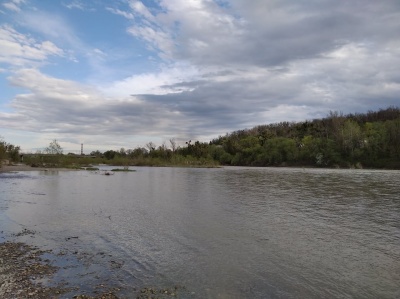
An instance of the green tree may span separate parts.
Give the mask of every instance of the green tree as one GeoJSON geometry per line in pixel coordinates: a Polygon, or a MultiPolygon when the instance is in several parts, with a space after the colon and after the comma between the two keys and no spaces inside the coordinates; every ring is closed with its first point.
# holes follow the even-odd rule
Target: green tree
{"type": "Polygon", "coordinates": [[[18,162],[19,161],[19,157],[20,147],[9,143],[5,142],[1,136],[0,137],[0,161],[7,158],[14,162],[18,162]]]}
{"type": "Polygon", "coordinates": [[[4,140],[3,140],[1,136],[0,139],[0,168],[2,164],[1,162],[4,158],[5,160],[6,154],[6,144],[4,140]]]}
{"type": "Polygon", "coordinates": [[[357,122],[354,121],[350,119],[349,119],[344,122],[344,123],[342,131],[342,143],[345,154],[351,158],[352,159],[357,158],[358,155],[356,155],[356,149],[358,149],[362,146],[363,142],[363,137],[361,129],[357,122]]]}
{"type": "Polygon", "coordinates": [[[400,118],[396,118],[398,119],[387,121],[385,123],[386,131],[387,135],[388,145],[390,156],[392,158],[396,159],[400,159],[400,118]]]}
{"type": "Polygon", "coordinates": [[[267,153],[263,156],[268,159],[268,165],[277,165],[283,162],[293,162],[297,159],[298,155],[298,149],[294,140],[289,138],[281,137],[278,137],[267,140],[264,146],[264,151],[267,153]]]}
{"type": "Polygon", "coordinates": [[[19,160],[20,147],[19,146],[15,146],[11,144],[7,144],[6,147],[6,151],[9,158],[14,162],[18,162],[19,160]]]}
{"type": "Polygon", "coordinates": [[[138,147],[130,151],[129,156],[131,158],[142,158],[147,156],[148,154],[148,150],[146,148],[140,147],[138,147]]]}
{"type": "Polygon", "coordinates": [[[365,140],[364,141],[364,152],[363,150],[364,158],[364,163],[373,165],[378,159],[386,158],[388,155],[387,148],[388,146],[387,141],[386,128],[382,122],[367,122],[364,127],[365,140]]]}
{"type": "Polygon", "coordinates": [[[109,150],[103,153],[104,157],[108,160],[111,160],[119,153],[113,150],[109,150]]]}
{"type": "Polygon", "coordinates": [[[89,154],[92,156],[101,157],[103,155],[102,152],[101,152],[98,150],[94,151],[93,151],[89,154]]]}
{"type": "Polygon", "coordinates": [[[302,160],[308,163],[312,163],[315,162],[315,158],[316,156],[319,152],[319,150],[316,143],[316,139],[311,136],[312,135],[306,135],[301,139],[300,148],[300,155],[302,160]]]}
{"type": "Polygon", "coordinates": [[[63,154],[63,150],[61,146],[59,144],[55,138],[52,142],[50,142],[49,146],[44,149],[46,150],[44,150],[46,154],[60,155],[63,154]]]}

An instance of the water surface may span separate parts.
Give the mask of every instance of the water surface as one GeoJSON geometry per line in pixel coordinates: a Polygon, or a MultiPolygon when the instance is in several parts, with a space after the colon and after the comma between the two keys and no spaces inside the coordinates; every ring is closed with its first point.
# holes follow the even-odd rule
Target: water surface
{"type": "Polygon", "coordinates": [[[59,273],[59,278],[74,280],[83,287],[91,281],[106,279],[113,285],[123,287],[123,295],[127,296],[143,286],[185,286],[187,291],[180,296],[185,298],[400,298],[400,171],[301,169],[279,168],[240,168],[233,167],[216,169],[150,168],[143,167],[132,173],[115,173],[112,177],[86,171],[67,171],[27,172],[0,174],[0,231],[9,236],[26,228],[36,232],[33,236],[24,236],[24,241],[50,249],[62,249],[76,254],[77,258],[86,256],[87,269],[70,268],[59,273]]]}

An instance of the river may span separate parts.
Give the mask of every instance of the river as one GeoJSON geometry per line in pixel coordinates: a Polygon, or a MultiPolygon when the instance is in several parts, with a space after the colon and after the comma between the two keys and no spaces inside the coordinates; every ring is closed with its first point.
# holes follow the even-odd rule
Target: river
{"type": "MultiPolygon", "coordinates": [[[[400,298],[400,171],[229,167],[212,169],[139,167],[135,172],[117,172],[110,176],[88,171],[37,171],[0,174],[0,227],[3,237],[16,235],[25,229],[35,234],[19,234],[19,239],[45,249],[63,250],[76,256],[76,262],[87,257],[82,267],[65,267],[54,279],[71,281],[90,292],[97,279],[107,281],[113,286],[122,287],[121,296],[129,298],[130,294],[144,286],[185,286],[180,298],[400,298]]],[[[59,259],[59,265],[67,265],[72,259],[59,259]]]]}

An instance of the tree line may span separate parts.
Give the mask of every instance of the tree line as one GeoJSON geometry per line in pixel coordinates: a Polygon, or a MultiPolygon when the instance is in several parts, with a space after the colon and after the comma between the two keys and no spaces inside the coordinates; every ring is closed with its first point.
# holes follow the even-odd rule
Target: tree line
{"type": "MultiPolygon", "coordinates": [[[[168,144],[164,143],[158,146],[151,142],[142,147],[132,149],[108,150],[104,152],[98,151],[92,151],[89,157],[84,159],[80,156],[72,154],[65,155],[56,140],[52,141],[44,153],[57,154],[58,158],[52,157],[52,161],[65,165],[77,164],[102,163],[129,166],[211,166],[224,165],[247,166],[296,166],[358,168],[381,168],[400,169],[400,108],[390,107],[386,109],[364,113],[343,115],[343,113],[331,111],[325,118],[296,122],[283,122],[257,126],[252,128],[232,132],[214,139],[209,142],[187,141],[184,146],[177,146],[175,139],[170,139],[168,144]]],[[[5,156],[17,161],[19,148],[0,141],[0,157],[5,156]]]]}
{"type": "Polygon", "coordinates": [[[128,160],[137,165],[152,164],[156,161],[161,164],[184,164],[184,161],[201,161],[205,164],[212,162],[222,165],[251,166],[301,166],[324,167],[360,168],[364,167],[373,168],[400,168],[400,108],[390,107],[386,109],[364,113],[343,115],[343,113],[331,111],[325,118],[296,122],[283,122],[257,126],[249,129],[235,131],[214,139],[209,142],[189,141],[182,147],[177,147],[175,140],[170,139],[170,146],[164,144],[157,146],[151,142],[144,147],[118,151],[110,150],[103,153],[96,151],[90,154],[104,157],[108,160],[121,161],[128,160]]]}
{"type": "Polygon", "coordinates": [[[217,138],[211,141],[209,145],[216,145],[221,148],[215,158],[223,164],[232,165],[273,166],[309,166],[332,167],[360,167],[383,168],[400,168],[400,108],[390,107],[376,111],[372,111],[362,114],[352,114],[344,115],[338,112],[330,112],[326,118],[300,122],[282,122],[273,124],[257,126],[251,129],[236,131],[217,138]]]}

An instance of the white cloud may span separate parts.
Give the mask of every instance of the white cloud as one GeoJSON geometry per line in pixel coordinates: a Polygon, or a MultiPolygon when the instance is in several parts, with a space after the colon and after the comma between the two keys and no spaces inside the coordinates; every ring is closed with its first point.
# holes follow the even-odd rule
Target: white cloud
{"type": "Polygon", "coordinates": [[[46,61],[51,56],[64,56],[64,51],[56,46],[55,44],[50,41],[39,42],[29,36],[24,35],[18,32],[10,26],[4,25],[0,27],[0,63],[18,66],[29,66],[38,65],[46,61]]]}
{"type": "Polygon", "coordinates": [[[59,15],[55,14],[48,13],[41,11],[36,12],[24,13],[17,18],[18,23],[28,29],[34,32],[42,34],[48,38],[53,40],[55,39],[66,42],[70,44],[77,44],[80,42],[71,27],[65,19],[59,15]]]}
{"type": "Polygon", "coordinates": [[[160,51],[161,58],[176,59],[188,59],[193,60],[196,56],[203,60],[205,55],[211,57],[215,56],[219,59],[220,52],[225,50],[224,55],[229,57],[229,53],[233,50],[237,50],[238,46],[243,47],[240,43],[235,43],[238,37],[244,33],[243,22],[240,18],[236,18],[216,4],[211,1],[190,1],[175,0],[171,1],[160,1],[161,10],[157,10],[153,13],[148,9],[139,1],[130,1],[132,12],[142,21],[138,21],[127,30],[130,34],[147,42],[149,47],[155,51],[160,51]]]}
{"type": "Polygon", "coordinates": [[[117,9],[108,7],[105,9],[107,10],[114,14],[123,16],[124,17],[127,19],[133,20],[134,19],[134,15],[131,13],[117,9]]]}
{"type": "Polygon", "coordinates": [[[8,9],[13,11],[18,12],[21,10],[15,3],[11,2],[5,2],[7,3],[3,3],[3,6],[8,9]]]}
{"type": "Polygon", "coordinates": [[[131,1],[132,13],[142,19],[127,30],[130,34],[147,42],[150,49],[163,53],[162,57],[172,59],[184,59],[200,66],[245,66],[252,65],[270,67],[284,64],[296,60],[313,58],[333,50],[337,47],[352,41],[357,42],[385,43],[399,39],[394,32],[400,29],[400,23],[393,20],[396,16],[396,4],[384,4],[380,2],[368,2],[369,10],[361,10],[354,2],[343,2],[335,6],[331,0],[318,4],[313,2],[261,1],[252,1],[232,0],[229,5],[220,5],[214,1],[204,0],[193,1],[175,0],[159,0],[160,9],[151,11],[138,1],[131,1]],[[378,19],[372,24],[371,19],[378,19]]]}
{"type": "Polygon", "coordinates": [[[93,90],[89,88],[84,88],[84,86],[72,81],[58,79],[53,77],[47,76],[36,69],[21,69],[16,71],[14,75],[9,78],[11,83],[16,86],[22,87],[31,90],[31,91],[40,95],[43,95],[49,92],[57,98],[58,97],[63,98],[62,93],[68,94],[68,98],[72,101],[76,101],[89,99],[93,98],[89,95],[93,93],[93,90]]]}
{"type": "Polygon", "coordinates": [[[168,33],[164,31],[160,28],[151,26],[140,26],[136,25],[128,28],[128,33],[134,36],[142,39],[147,42],[150,49],[158,52],[159,56],[166,59],[171,59],[175,47],[174,42],[170,37],[168,33]]]}
{"type": "Polygon", "coordinates": [[[273,123],[277,123],[282,121],[282,120],[291,122],[292,121],[296,122],[297,121],[302,121],[309,118],[313,113],[315,118],[320,117],[325,117],[327,114],[322,115],[318,115],[319,112],[317,107],[312,107],[304,105],[294,105],[282,104],[274,107],[262,113],[262,117],[269,120],[269,122],[273,123]]]}
{"type": "MultiPolygon", "coordinates": [[[[161,9],[153,11],[133,8],[133,12],[145,20],[132,26],[127,31],[148,43],[149,47],[165,58],[186,61],[195,66],[201,73],[206,74],[215,68],[225,74],[217,78],[233,84],[236,80],[230,76],[235,73],[240,73],[244,81],[254,83],[253,89],[246,89],[247,97],[259,96],[264,98],[264,102],[272,107],[279,101],[285,101],[287,105],[314,105],[318,104],[321,110],[328,110],[338,107],[351,111],[362,108],[374,98],[382,94],[384,103],[377,102],[374,106],[379,107],[397,103],[395,99],[400,75],[394,69],[399,61],[398,31],[400,30],[400,23],[394,19],[399,14],[395,4],[376,2],[368,2],[368,10],[360,10],[356,3],[346,2],[337,5],[330,1],[318,4],[304,2],[248,1],[234,0],[228,5],[219,5],[212,1],[160,0],[161,9]],[[265,74],[270,70],[277,68],[283,70],[278,77],[271,75],[253,79],[255,68],[263,69],[265,74]],[[260,93],[259,84],[267,87],[260,93]],[[371,19],[379,19],[378,23],[371,23],[371,19]],[[293,91],[290,95],[287,90],[293,91]]],[[[208,77],[210,84],[216,83],[217,77],[208,77]]],[[[134,2],[140,7],[143,3],[134,2]]]]}
{"type": "Polygon", "coordinates": [[[153,16],[147,8],[141,1],[140,1],[133,0],[129,1],[129,4],[133,11],[134,11],[138,14],[149,20],[153,20],[154,18],[153,16]]]}
{"type": "Polygon", "coordinates": [[[93,51],[94,54],[99,56],[103,57],[107,56],[107,54],[100,50],[101,49],[95,48],[93,51]]]}
{"type": "Polygon", "coordinates": [[[17,95],[10,104],[14,111],[10,113],[1,113],[0,126],[15,129],[27,130],[26,128],[34,132],[46,132],[46,128],[52,128],[54,134],[62,134],[66,136],[77,134],[92,135],[118,135],[123,136],[135,134],[160,135],[166,134],[178,120],[173,111],[169,111],[160,106],[150,102],[145,102],[131,96],[123,97],[109,97],[94,88],[78,84],[72,81],[63,80],[50,77],[34,69],[21,69],[8,79],[12,85],[26,89],[28,93],[17,95]]]}
{"type": "Polygon", "coordinates": [[[56,46],[55,44],[49,41],[44,41],[46,42],[43,42],[39,45],[37,45],[39,49],[40,49],[48,55],[53,55],[62,56],[64,55],[64,51],[56,46]]]}
{"type": "Polygon", "coordinates": [[[10,10],[12,11],[19,12],[21,11],[20,7],[21,5],[26,3],[26,0],[11,0],[10,2],[6,2],[2,4],[5,8],[10,10]]]}
{"type": "MultiPolygon", "coordinates": [[[[236,94],[234,101],[238,98],[242,97],[245,91],[256,86],[250,82],[244,82],[243,88],[236,83],[224,82],[202,86],[202,80],[194,85],[182,83],[181,76],[185,76],[180,69],[170,70],[156,79],[159,84],[180,82],[160,88],[174,90],[180,88],[182,92],[157,95],[149,95],[135,96],[107,93],[88,86],[81,85],[71,81],[53,78],[33,69],[22,69],[9,78],[10,83],[27,91],[27,93],[17,95],[11,102],[12,112],[0,114],[0,126],[11,129],[24,130],[28,129],[34,132],[50,133],[54,136],[58,135],[67,138],[77,135],[91,137],[98,135],[107,136],[113,136],[116,143],[120,142],[117,136],[147,136],[148,140],[153,140],[161,137],[167,139],[172,137],[182,140],[189,138],[205,138],[232,129],[232,125],[239,126],[251,123],[250,118],[243,119],[244,115],[255,116],[252,106],[258,105],[260,112],[266,109],[258,99],[250,99],[232,106],[231,99],[226,96],[230,90],[225,88],[231,84],[236,87],[236,94]],[[51,132],[47,132],[46,128],[52,128],[51,132]]],[[[130,84],[136,79],[136,83],[143,84],[150,82],[151,89],[152,79],[144,76],[139,78],[132,78],[123,83],[130,84]]],[[[194,70],[193,79],[197,76],[194,70]]],[[[115,89],[121,86],[115,85],[115,89]]]]}
{"type": "Polygon", "coordinates": [[[115,96],[123,96],[143,94],[153,94],[158,95],[181,92],[190,89],[185,87],[179,88],[172,86],[186,80],[190,82],[196,80],[199,76],[198,70],[186,64],[176,64],[163,68],[159,71],[155,73],[145,73],[129,77],[119,81],[113,82],[111,85],[101,88],[107,94],[115,96]]]}
{"type": "Polygon", "coordinates": [[[74,9],[85,10],[85,7],[83,3],[77,0],[74,0],[67,4],[62,4],[69,9],[74,9]]]}

